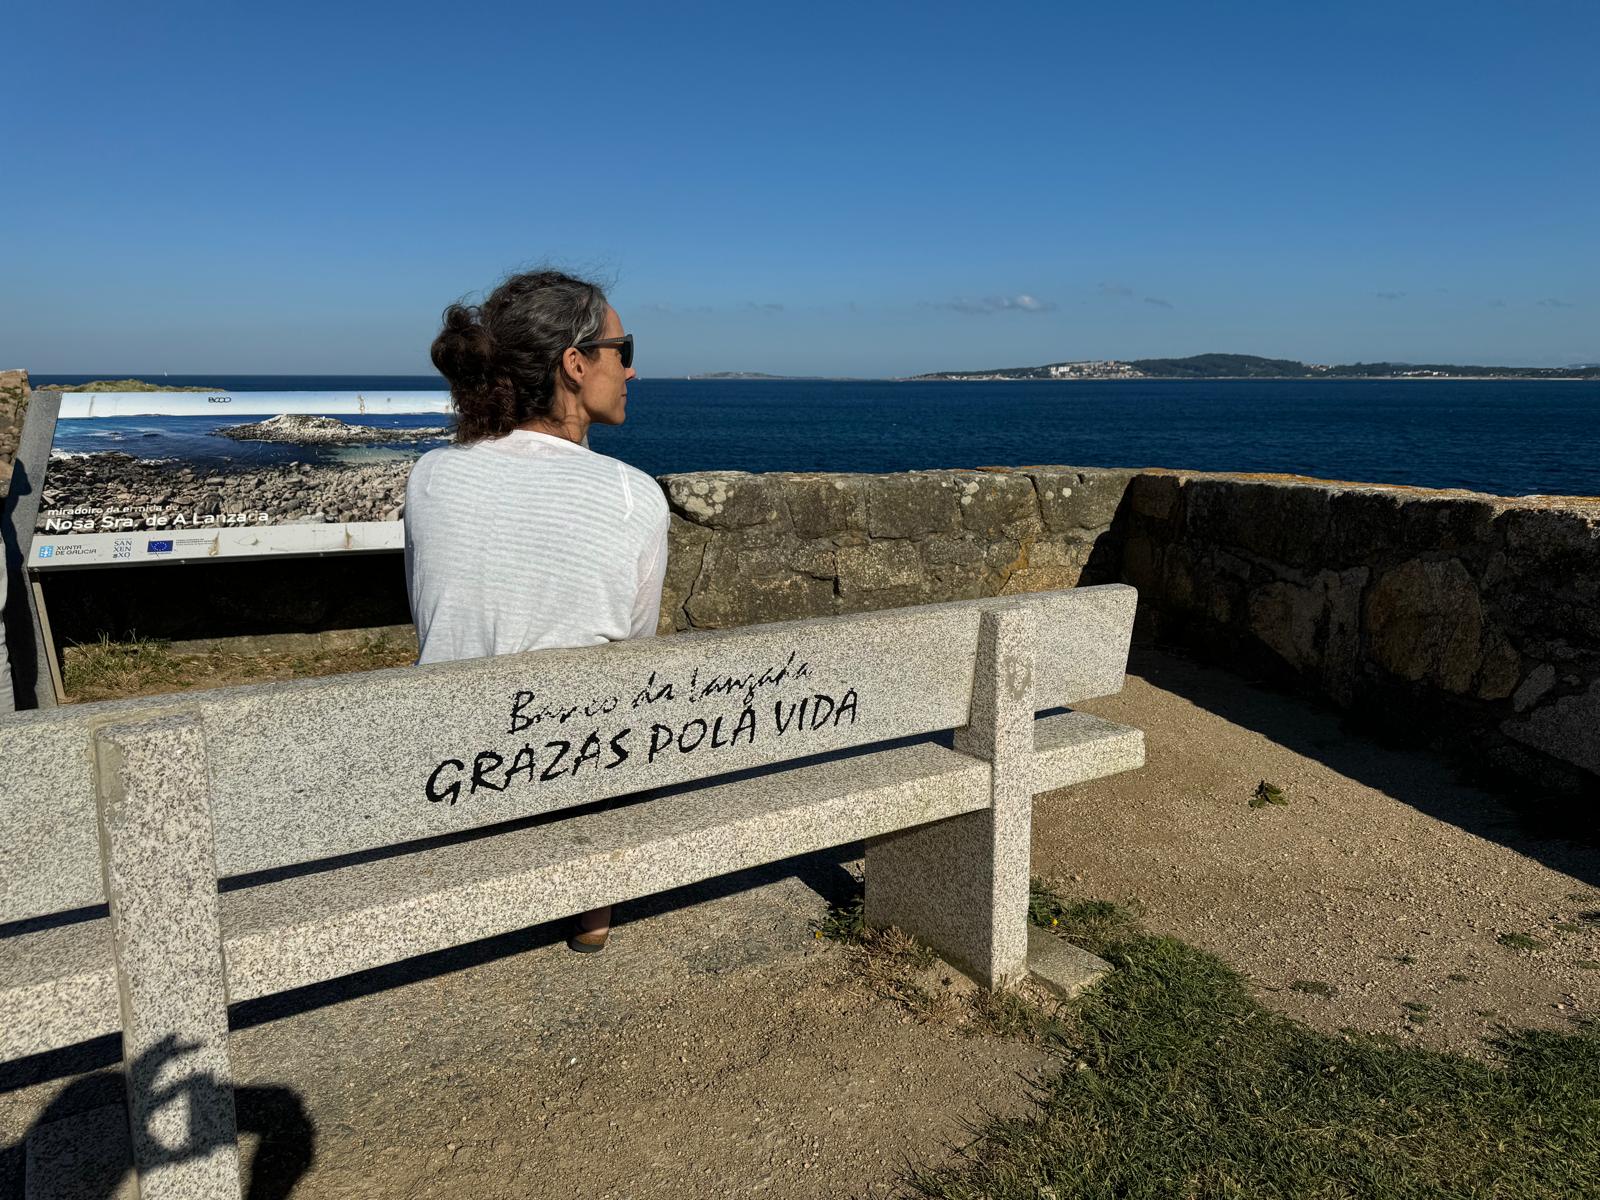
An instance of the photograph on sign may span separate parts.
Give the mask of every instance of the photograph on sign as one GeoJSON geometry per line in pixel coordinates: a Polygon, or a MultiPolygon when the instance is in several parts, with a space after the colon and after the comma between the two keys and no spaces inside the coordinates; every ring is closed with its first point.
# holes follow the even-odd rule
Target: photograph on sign
{"type": "Polygon", "coordinates": [[[452,436],[448,392],[368,394],[350,392],[70,393],[63,396],[45,475],[29,565],[36,569],[154,561],[392,549],[403,546],[401,519],[406,479],[416,459],[452,436]]]}

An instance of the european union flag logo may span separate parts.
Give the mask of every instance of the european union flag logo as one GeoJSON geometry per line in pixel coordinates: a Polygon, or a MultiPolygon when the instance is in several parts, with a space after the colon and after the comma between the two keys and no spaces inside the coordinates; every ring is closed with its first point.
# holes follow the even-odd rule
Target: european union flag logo
{"type": "Polygon", "coordinates": [[[173,552],[174,544],[173,540],[149,540],[147,544],[147,553],[154,554],[170,553],[173,552]]]}

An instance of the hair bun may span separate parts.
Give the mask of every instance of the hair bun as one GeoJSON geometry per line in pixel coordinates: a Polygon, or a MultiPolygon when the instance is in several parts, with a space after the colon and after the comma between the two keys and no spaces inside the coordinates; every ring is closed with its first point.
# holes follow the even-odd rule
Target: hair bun
{"type": "Polygon", "coordinates": [[[452,386],[474,389],[482,386],[496,375],[494,337],[481,322],[479,310],[473,306],[452,303],[444,312],[443,328],[432,345],[431,356],[434,365],[452,386]]]}

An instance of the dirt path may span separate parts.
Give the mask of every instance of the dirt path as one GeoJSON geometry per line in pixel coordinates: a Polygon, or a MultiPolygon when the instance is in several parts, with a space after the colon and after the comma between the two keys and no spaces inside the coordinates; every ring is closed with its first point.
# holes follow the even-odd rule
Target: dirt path
{"type": "Polygon", "coordinates": [[[988,1111],[1018,1113],[1028,1104],[1026,1082],[1048,1066],[1047,1056],[1021,1045],[918,1023],[861,987],[845,951],[814,939],[810,925],[821,909],[815,892],[792,877],[752,892],[652,914],[621,928],[605,954],[588,958],[551,944],[457,973],[246,1031],[235,1043],[240,1069],[264,1081],[277,1073],[302,1092],[319,1130],[329,1131],[324,1161],[295,1195],[307,1198],[384,1197],[879,1196],[888,1195],[903,1164],[934,1159],[988,1111]],[[337,1049],[337,1055],[308,1060],[306,1045],[337,1049]]]}
{"type": "MultiPolygon", "coordinates": [[[[811,926],[848,886],[849,849],[626,907],[612,947],[591,959],[568,954],[550,926],[343,986],[247,1007],[232,1050],[242,1084],[284,1090],[315,1131],[315,1161],[293,1194],[301,1200],[407,1197],[882,1197],[893,1193],[905,1164],[933,1164],[990,1113],[1023,1113],[1031,1106],[1029,1081],[1054,1068],[1044,1053],[942,1020],[926,1022],[872,993],[845,950],[814,939],[811,926]]],[[[1388,750],[1343,732],[1335,716],[1171,657],[1139,653],[1124,695],[1087,707],[1147,730],[1150,763],[1142,771],[1040,799],[1035,816],[1035,868],[1072,896],[1139,900],[1148,926],[1210,948],[1252,976],[1270,1003],[1327,1030],[1349,1025],[1473,1053],[1495,1022],[1553,1026],[1596,1012],[1600,973],[1581,964],[1600,959],[1600,853],[1531,836],[1491,797],[1465,787],[1434,757],[1388,750]],[[1250,808],[1249,796],[1263,778],[1285,789],[1288,805],[1250,808]],[[1501,934],[1531,935],[1546,948],[1521,951],[1496,942],[1501,934]]],[[[0,1096],[0,1143],[14,1143],[40,1105],[63,1088],[60,1076],[30,1085],[14,1076],[0,1096]]],[[[261,1111],[284,1138],[262,1161],[292,1159],[294,1122],[261,1111]]],[[[14,1184],[15,1154],[0,1169],[0,1194],[14,1184]]]]}
{"type": "MultiPolygon", "coordinates": [[[[1051,1070],[1053,1058],[1020,1042],[973,1035],[949,1022],[923,1022],[868,989],[849,950],[814,937],[813,924],[827,910],[821,895],[851,886],[838,854],[755,874],[618,909],[622,924],[603,956],[573,956],[549,925],[503,940],[487,954],[456,954],[428,965],[435,974],[395,984],[393,972],[368,980],[369,994],[325,987],[285,1003],[248,1005],[230,1046],[241,1092],[241,1126],[263,1120],[293,1142],[298,1110],[314,1131],[316,1160],[293,1192],[297,1200],[416,1197],[879,1197],[891,1195],[906,1165],[937,1162],[991,1114],[1025,1112],[1032,1083],[1051,1070]]],[[[16,1138],[36,1109],[63,1087],[56,1079],[0,1096],[0,1145],[16,1138]]],[[[292,1153],[269,1151],[267,1177],[282,1179],[292,1153]]],[[[248,1165],[262,1143],[249,1133],[242,1138],[248,1165]]],[[[116,1095],[109,1076],[95,1103],[116,1095]]]]}
{"type": "Polygon", "coordinates": [[[1084,707],[1147,730],[1147,768],[1043,799],[1035,808],[1034,867],[1077,896],[1140,901],[1149,927],[1211,950],[1253,978],[1269,1004],[1325,1030],[1350,1026],[1475,1054],[1496,1024],[1557,1027],[1600,1012],[1600,849],[1537,836],[1496,797],[1463,784],[1449,766],[1430,754],[1390,750],[1344,730],[1337,715],[1176,657],[1137,653],[1123,695],[1084,707]],[[1282,787],[1288,805],[1251,808],[1248,800],[1262,779],[1282,787]],[[1510,947],[1525,936],[1540,948],[1510,947]]]}

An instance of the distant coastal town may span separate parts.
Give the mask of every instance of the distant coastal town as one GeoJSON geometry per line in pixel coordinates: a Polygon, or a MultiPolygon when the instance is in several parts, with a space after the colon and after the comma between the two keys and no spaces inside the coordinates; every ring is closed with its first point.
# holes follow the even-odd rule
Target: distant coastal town
{"type": "Polygon", "coordinates": [[[1380,362],[1330,365],[1236,354],[1203,354],[1189,357],[1130,360],[1081,360],[1057,362],[1036,366],[970,371],[935,372],[910,377],[915,381],[984,381],[1183,379],[1517,379],[1600,380],[1600,364],[1586,363],[1557,368],[1380,362]]]}

